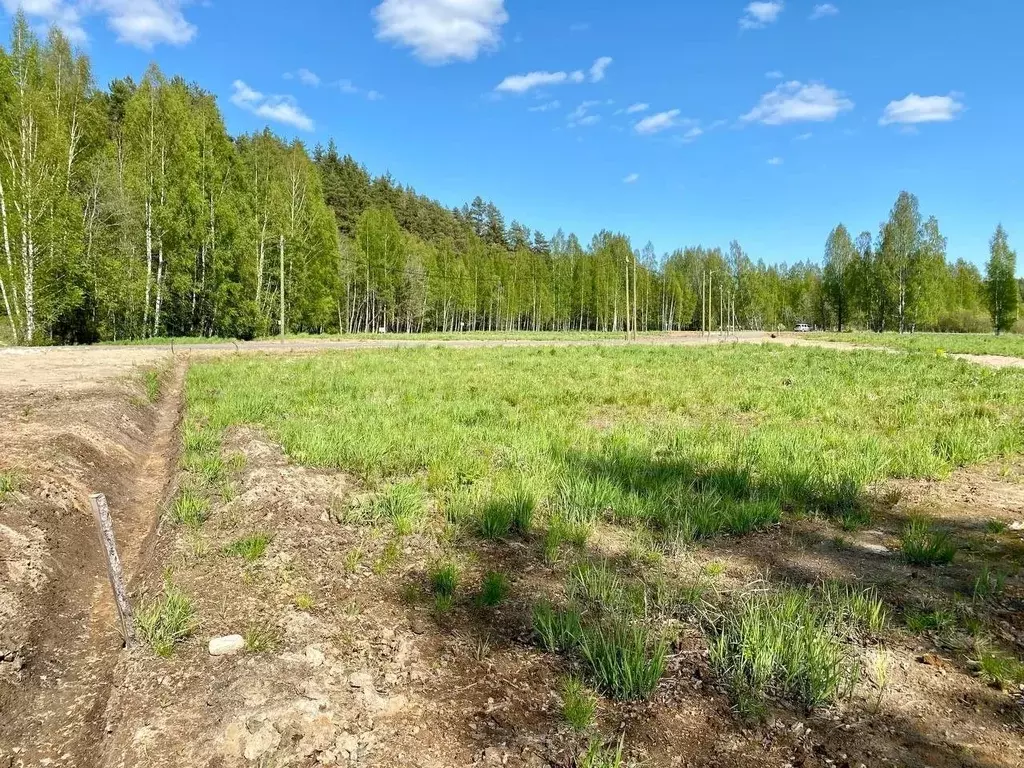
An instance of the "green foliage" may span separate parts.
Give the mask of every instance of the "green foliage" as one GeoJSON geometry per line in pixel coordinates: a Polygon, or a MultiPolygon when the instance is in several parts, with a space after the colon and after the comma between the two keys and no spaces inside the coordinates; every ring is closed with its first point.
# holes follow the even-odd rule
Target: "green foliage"
{"type": "Polygon", "coordinates": [[[566,721],[577,731],[583,731],[587,729],[593,724],[597,706],[597,698],[586,686],[581,678],[574,676],[570,676],[563,683],[561,694],[562,700],[562,714],[566,721]]]}
{"type": "Polygon", "coordinates": [[[19,473],[13,470],[7,470],[0,473],[0,502],[8,495],[17,492],[21,483],[21,477],[19,473]]]}
{"type": "Polygon", "coordinates": [[[206,495],[200,490],[187,484],[180,489],[172,504],[172,519],[177,523],[195,529],[200,528],[207,518],[209,511],[210,502],[206,495]]]}
{"type": "Polygon", "coordinates": [[[194,602],[182,591],[167,582],[159,596],[137,607],[134,614],[135,629],[140,639],[150,645],[155,653],[162,657],[169,657],[173,652],[175,645],[192,636],[198,628],[194,602]]]}
{"type": "Polygon", "coordinates": [[[916,634],[922,634],[926,632],[935,632],[941,634],[947,632],[957,625],[957,615],[953,612],[939,607],[931,610],[909,609],[904,614],[904,623],[909,631],[916,634]]]}
{"type": "Polygon", "coordinates": [[[429,578],[433,594],[446,598],[452,598],[459,584],[460,570],[456,563],[448,559],[443,559],[434,564],[431,568],[429,578]]]}
{"type": "Polygon", "coordinates": [[[248,563],[254,562],[263,556],[268,546],[273,540],[273,535],[265,532],[259,532],[236,540],[225,546],[223,551],[226,555],[240,557],[248,563]]]}
{"type": "Polygon", "coordinates": [[[1017,320],[1020,295],[1016,279],[1016,253],[1009,248],[1007,233],[999,224],[990,244],[990,259],[986,266],[986,288],[989,312],[992,319],[992,325],[997,334],[1011,329],[1017,320]]]}
{"type": "Polygon", "coordinates": [[[819,593],[805,589],[787,589],[769,592],[757,592],[746,595],[722,617],[710,625],[708,631],[712,666],[729,685],[740,713],[746,717],[757,717],[763,712],[765,700],[772,695],[792,699],[810,710],[832,703],[850,689],[858,674],[858,667],[844,640],[849,636],[865,630],[878,631],[884,624],[885,612],[876,594],[826,584],[819,593]]]}
{"type": "Polygon", "coordinates": [[[667,653],[667,643],[663,640],[652,638],[650,632],[644,627],[621,619],[603,623],[584,625],[578,641],[578,651],[591,676],[602,691],[616,699],[625,700],[645,699],[653,692],[664,673],[667,653]]]}
{"type": "Polygon", "coordinates": [[[479,598],[481,605],[488,607],[495,607],[501,604],[507,598],[509,591],[508,577],[504,573],[491,571],[484,575],[484,577],[479,598]]]}
{"type": "Polygon", "coordinates": [[[909,563],[917,565],[938,565],[951,563],[956,555],[957,547],[948,532],[936,529],[930,521],[922,518],[915,518],[906,524],[903,530],[901,541],[901,549],[903,556],[909,563]]]}
{"type": "Polygon", "coordinates": [[[144,384],[146,390],[147,398],[150,403],[154,403],[159,399],[162,388],[162,384],[160,372],[154,369],[146,369],[143,374],[144,384]]]}
{"type": "Polygon", "coordinates": [[[624,764],[624,736],[620,736],[619,741],[613,746],[607,748],[600,739],[594,739],[590,742],[586,751],[579,759],[577,763],[577,768],[621,768],[624,764]]]}
{"type": "Polygon", "coordinates": [[[264,653],[273,652],[280,644],[280,633],[274,626],[267,624],[258,624],[248,627],[244,633],[245,649],[251,653],[264,653]]]}
{"type": "Polygon", "coordinates": [[[1024,665],[1017,659],[998,652],[984,651],[977,662],[979,676],[988,683],[1003,688],[1007,688],[1024,684],[1024,665]]]}

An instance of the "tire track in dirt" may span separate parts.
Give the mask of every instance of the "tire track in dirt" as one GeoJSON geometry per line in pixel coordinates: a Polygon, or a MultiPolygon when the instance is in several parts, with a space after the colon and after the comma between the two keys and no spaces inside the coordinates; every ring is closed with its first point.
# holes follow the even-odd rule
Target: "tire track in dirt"
{"type": "MultiPolygon", "coordinates": [[[[46,534],[52,575],[38,599],[29,638],[26,665],[19,681],[0,690],[0,766],[95,766],[106,730],[106,706],[115,685],[122,644],[103,559],[89,518],[75,509],[48,524],[46,534]]],[[[127,448],[117,442],[122,433],[111,426],[109,443],[97,445],[97,453],[134,458],[121,477],[87,471],[81,481],[68,472],[66,494],[76,507],[84,506],[84,499],[75,498],[89,491],[104,492],[110,498],[119,550],[128,578],[145,568],[148,541],[155,530],[174,471],[185,367],[179,363],[166,374],[164,392],[147,429],[142,430],[137,443],[127,448]]],[[[81,449],[67,443],[56,450],[74,452],[81,449]]],[[[41,442],[51,443],[57,435],[46,435],[41,442]]],[[[85,458],[84,466],[102,464],[85,458]]],[[[64,425],[75,432],[76,424],[64,425]]]]}

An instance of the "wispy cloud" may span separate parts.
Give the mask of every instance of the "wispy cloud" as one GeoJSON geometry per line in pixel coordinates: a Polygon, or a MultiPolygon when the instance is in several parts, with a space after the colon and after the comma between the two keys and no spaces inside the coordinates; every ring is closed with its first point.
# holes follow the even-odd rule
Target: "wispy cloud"
{"type": "Polygon", "coordinates": [[[553,100],[528,108],[528,111],[533,112],[545,112],[555,110],[561,107],[561,103],[557,100],[553,100]]]}
{"type": "Polygon", "coordinates": [[[60,27],[72,42],[83,43],[88,37],[83,26],[85,16],[96,15],[105,18],[108,27],[115,32],[118,41],[148,50],[159,44],[183,45],[189,43],[197,33],[196,27],[185,19],[182,9],[188,0],[0,0],[0,5],[11,15],[21,7],[29,18],[60,27]]]}
{"type": "Polygon", "coordinates": [[[628,184],[634,184],[639,180],[640,176],[639,174],[634,172],[629,174],[622,179],[623,183],[628,184]]]}
{"type": "Polygon", "coordinates": [[[773,91],[763,95],[758,105],[740,119],[745,122],[757,122],[768,125],[780,125],[788,123],[808,121],[815,122],[834,120],[841,112],[853,109],[854,103],[838,91],[820,83],[804,84],[796,80],[778,85],[773,91]]]}
{"type": "Polygon", "coordinates": [[[839,8],[835,5],[831,3],[823,3],[821,4],[815,4],[809,19],[813,21],[839,14],[839,8]]]}
{"type": "Polygon", "coordinates": [[[772,166],[778,166],[782,165],[784,161],[781,157],[776,156],[769,159],[766,163],[772,166]]]}
{"type": "Polygon", "coordinates": [[[783,79],[784,76],[782,72],[778,70],[773,70],[765,73],[765,77],[768,79],[779,80],[783,79]]]}
{"type": "MultiPolygon", "coordinates": [[[[500,93],[522,94],[534,88],[566,84],[579,84],[585,82],[587,77],[582,69],[572,71],[535,71],[524,74],[508,76],[497,85],[494,90],[500,93]]],[[[611,57],[601,57],[594,62],[589,71],[592,82],[598,82],[604,78],[605,71],[612,62],[611,57]]]]}
{"type": "Polygon", "coordinates": [[[606,56],[597,59],[590,68],[590,76],[591,82],[599,82],[604,79],[607,68],[613,63],[613,58],[606,56]]]}
{"type": "Polygon", "coordinates": [[[626,114],[634,114],[646,111],[649,109],[650,105],[646,103],[634,103],[625,109],[626,114]]]}
{"type": "Polygon", "coordinates": [[[296,79],[303,84],[312,87],[319,87],[321,80],[317,74],[306,68],[301,68],[294,72],[287,72],[283,75],[284,79],[289,80],[296,79]]]}
{"type": "Polygon", "coordinates": [[[813,137],[813,133],[809,132],[805,132],[796,136],[795,139],[798,141],[806,141],[813,137]]]}
{"type": "Polygon", "coordinates": [[[758,0],[748,4],[739,20],[739,27],[744,30],[758,29],[768,26],[776,21],[784,9],[784,2],[780,0],[758,0]]]}
{"type": "Polygon", "coordinates": [[[704,134],[704,130],[699,126],[695,125],[685,132],[681,139],[682,143],[691,143],[704,134]]]}
{"type": "Polygon", "coordinates": [[[591,114],[590,109],[603,103],[597,100],[588,100],[580,103],[568,116],[568,128],[593,126],[602,120],[598,115],[591,114]]]}
{"type": "Polygon", "coordinates": [[[658,133],[672,128],[678,125],[678,119],[681,112],[679,109],[673,109],[649,116],[640,120],[634,125],[634,129],[638,134],[647,135],[658,133]]]}
{"type": "Polygon", "coordinates": [[[911,93],[903,99],[889,103],[879,121],[879,125],[886,126],[892,124],[910,125],[934,122],[947,122],[952,120],[966,108],[960,100],[962,94],[952,93],[946,96],[921,96],[915,93],[911,93]]]}
{"type": "Polygon", "coordinates": [[[241,80],[235,80],[233,84],[233,91],[230,100],[235,106],[268,120],[285,124],[304,131],[312,131],[314,127],[313,121],[301,109],[293,97],[285,95],[265,95],[253,89],[241,80]]]}
{"type": "Polygon", "coordinates": [[[509,18],[503,0],[384,0],[371,12],[377,24],[376,35],[378,39],[411,48],[415,56],[427,64],[436,65],[445,64],[456,60],[472,61],[484,50],[491,50],[497,47],[501,39],[501,29],[509,18]]]}
{"type": "Polygon", "coordinates": [[[380,92],[370,89],[365,90],[354,83],[349,79],[342,79],[329,83],[327,87],[335,87],[344,94],[353,95],[363,95],[367,100],[372,101],[382,100],[385,97],[380,92]]]}

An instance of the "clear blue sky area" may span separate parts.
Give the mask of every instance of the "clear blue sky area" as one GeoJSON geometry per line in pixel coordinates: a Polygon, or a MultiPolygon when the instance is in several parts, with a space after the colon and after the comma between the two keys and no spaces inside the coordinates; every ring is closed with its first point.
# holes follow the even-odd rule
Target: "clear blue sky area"
{"type": "Polygon", "coordinates": [[[1003,222],[1014,245],[1024,242],[1024,153],[1021,149],[1024,4],[1013,0],[840,0],[835,1],[622,0],[350,0],[346,2],[245,0],[0,0],[9,16],[22,2],[34,25],[58,22],[90,54],[99,83],[127,74],[139,77],[151,60],[217,94],[230,131],[240,133],[270,126],[313,145],[331,137],[375,174],[390,171],[396,179],[452,207],[480,195],[495,201],[507,216],[550,234],[559,226],[585,239],[604,228],[629,234],[638,248],[651,239],[660,253],[687,244],[723,245],[736,238],[753,258],[773,262],[820,259],[827,234],[835,224],[875,232],[902,188],[918,194],[923,214],[935,214],[949,240],[949,256],[984,263],[995,224],[1003,222]]]}

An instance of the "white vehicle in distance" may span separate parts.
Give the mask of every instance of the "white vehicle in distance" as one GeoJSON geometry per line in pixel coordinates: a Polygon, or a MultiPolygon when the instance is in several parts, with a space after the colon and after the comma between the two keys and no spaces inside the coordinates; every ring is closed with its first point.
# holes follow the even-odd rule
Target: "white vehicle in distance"
{"type": "Polygon", "coordinates": [[[799,323],[795,325],[795,332],[802,333],[806,333],[811,331],[810,325],[806,323],[799,323]]]}

